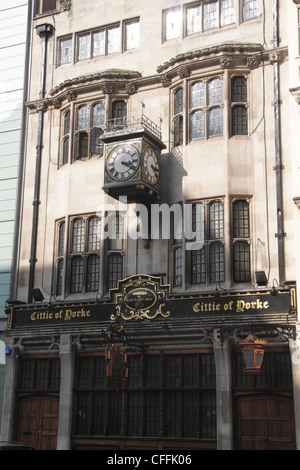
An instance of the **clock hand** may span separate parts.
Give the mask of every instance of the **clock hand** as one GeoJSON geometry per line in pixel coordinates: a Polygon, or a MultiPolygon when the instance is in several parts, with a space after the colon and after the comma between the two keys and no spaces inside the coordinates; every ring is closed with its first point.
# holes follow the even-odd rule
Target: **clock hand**
{"type": "Polygon", "coordinates": [[[123,165],[129,168],[134,169],[135,169],[135,168],[131,162],[127,162],[123,161],[121,162],[122,164],[123,165]]]}
{"type": "Polygon", "coordinates": [[[151,168],[156,172],[158,172],[158,168],[154,167],[151,163],[151,168]]]}

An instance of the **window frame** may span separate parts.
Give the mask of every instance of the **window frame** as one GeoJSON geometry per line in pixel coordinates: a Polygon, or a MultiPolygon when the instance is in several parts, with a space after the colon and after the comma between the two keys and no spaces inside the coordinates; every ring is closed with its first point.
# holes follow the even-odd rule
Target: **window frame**
{"type": "Polygon", "coordinates": [[[151,351],[137,358],[132,354],[127,354],[128,376],[121,389],[117,392],[107,385],[105,371],[105,357],[103,353],[79,353],[76,357],[76,373],[74,387],[74,425],[73,436],[102,435],[120,437],[123,428],[123,436],[141,438],[146,437],[175,438],[208,440],[216,440],[216,373],[214,355],[211,348],[189,350],[151,351]],[[112,421],[110,397],[116,398],[116,392],[119,398],[114,403],[116,407],[115,423],[110,426],[108,422],[112,421]],[[174,420],[169,421],[168,416],[172,410],[176,411],[174,420]],[[176,409],[171,405],[174,397],[181,398],[176,403],[176,409]],[[193,416],[191,424],[185,417],[187,413],[193,416]],[[189,376],[186,371],[193,371],[189,376]],[[196,412],[193,406],[196,401],[196,412]],[[210,412],[201,414],[206,410],[210,412]],[[97,400],[102,395],[103,399],[97,400]]]}
{"type": "Polygon", "coordinates": [[[105,57],[112,54],[120,53],[140,47],[140,18],[137,17],[132,18],[91,29],[75,33],[75,62],[80,62],[97,58],[105,57]],[[139,24],[139,32],[138,43],[133,47],[127,47],[128,27],[134,24],[139,24]],[[89,38],[86,56],[81,58],[80,57],[80,38],[87,36],[89,38]],[[103,34],[103,45],[98,49],[104,52],[95,53],[95,36],[98,34],[103,34]],[[116,42],[118,45],[111,50],[109,39],[110,33],[114,30],[118,30],[116,42]]]}
{"type": "Polygon", "coordinates": [[[71,35],[68,35],[58,38],[57,43],[58,41],[57,56],[57,60],[58,66],[62,66],[70,64],[74,63],[73,62],[73,36],[71,35]],[[70,43],[70,54],[69,53],[68,57],[70,56],[70,59],[66,61],[62,62],[62,46],[64,42],[66,42],[69,41],[70,43]]]}
{"type": "Polygon", "coordinates": [[[189,250],[188,261],[188,280],[191,285],[197,285],[199,284],[208,286],[217,284],[225,281],[226,271],[226,258],[225,233],[224,229],[225,225],[225,202],[224,198],[212,198],[214,199],[200,200],[191,202],[192,207],[193,229],[195,232],[195,223],[193,207],[202,206],[201,225],[199,228],[204,238],[202,248],[195,250],[189,250]],[[211,210],[213,205],[218,203],[223,211],[213,212],[221,214],[220,217],[213,219],[211,210]],[[219,256],[222,252],[222,259],[217,260],[216,256],[217,252],[212,250],[218,246],[222,247],[221,252],[219,249],[219,256]],[[213,220],[217,222],[216,227],[213,229],[213,220]],[[202,267],[200,271],[195,268],[198,266],[202,267]],[[201,281],[197,282],[200,276],[201,281]]]}
{"type": "MultiPolygon", "coordinates": [[[[196,140],[207,140],[214,137],[219,137],[224,135],[224,91],[226,84],[224,78],[224,74],[218,74],[193,80],[189,84],[189,105],[188,109],[189,121],[189,142],[196,140]],[[194,106],[193,103],[193,88],[199,84],[203,84],[204,88],[204,101],[202,105],[194,106]],[[214,90],[209,88],[212,83],[217,81],[221,81],[222,91],[221,89],[222,100],[215,101],[216,97],[210,93],[214,90]],[[203,130],[200,135],[193,137],[193,133],[195,128],[194,116],[200,113],[204,117],[200,120],[204,124],[199,128],[203,130]],[[211,124],[215,118],[212,114],[216,111],[219,111],[219,115],[215,117],[219,121],[219,125],[211,128],[211,124]],[[213,133],[211,129],[217,130],[213,133]]],[[[196,128],[198,134],[198,125],[196,128]]]]}
{"type": "Polygon", "coordinates": [[[140,18],[139,17],[135,18],[134,18],[127,20],[126,19],[123,23],[123,29],[122,33],[123,35],[122,46],[122,50],[123,52],[128,51],[139,48],[140,47],[141,33],[140,22],[140,18]],[[138,25],[138,37],[134,39],[136,40],[133,42],[135,42],[133,46],[129,46],[128,43],[128,28],[133,25],[137,25],[136,24],[138,25]]]}
{"type": "Polygon", "coordinates": [[[230,96],[230,110],[231,114],[230,119],[230,133],[231,137],[244,135],[247,136],[249,135],[249,97],[248,74],[235,74],[230,76],[230,84],[229,88],[230,96]],[[233,92],[233,88],[234,82],[238,79],[244,79],[245,96],[238,100],[238,96],[234,96],[233,92]],[[242,108],[243,112],[239,120],[234,111],[242,108]],[[238,126],[242,129],[240,133],[237,130],[238,126]]]}
{"type": "Polygon", "coordinates": [[[238,197],[232,198],[231,205],[231,227],[232,235],[231,239],[232,255],[232,281],[237,284],[241,284],[242,283],[247,284],[251,283],[252,277],[252,252],[251,247],[252,243],[251,216],[251,203],[252,201],[250,197],[238,197]],[[245,207],[247,207],[247,221],[244,215],[239,221],[244,225],[243,229],[244,233],[235,231],[237,217],[235,217],[235,206],[239,203],[244,203],[244,207],[243,212],[245,212],[245,207]],[[242,255],[244,252],[244,259],[242,259],[242,255]],[[245,227],[245,223],[246,221],[247,229],[245,227]],[[246,267],[248,263],[249,267],[247,269],[246,267]],[[246,249],[242,249],[243,245],[246,249]],[[240,269],[236,269],[238,265],[240,269]]]}

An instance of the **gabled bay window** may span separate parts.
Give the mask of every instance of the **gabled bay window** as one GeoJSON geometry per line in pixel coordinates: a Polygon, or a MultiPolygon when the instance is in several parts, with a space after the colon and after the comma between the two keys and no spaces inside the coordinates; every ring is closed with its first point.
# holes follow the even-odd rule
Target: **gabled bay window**
{"type": "Polygon", "coordinates": [[[205,76],[196,80],[187,80],[186,87],[180,86],[174,89],[172,98],[173,116],[173,120],[172,139],[174,147],[193,141],[200,140],[205,141],[214,137],[222,136],[249,135],[249,112],[248,89],[248,81],[246,73],[242,75],[236,75],[233,73],[223,72],[219,76],[207,77],[205,76]],[[184,131],[185,127],[187,129],[186,136],[184,131]]]}
{"type": "Polygon", "coordinates": [[[99,157],[103,156],[103,150],[104,146],[101,137],[104,131],[105,122],[110,119],[114,119],[116,124],[123,125],[127,115],[127,103],[125,99],[120,99],[110,96],[110,98],[105,100],[105,98],[82,103],[73,102],[68,108],[63,110],[61,114],[61,137],[60,148],[59,167],[71,162],[78,160],[88,160],[93,157],[99,157]]]}

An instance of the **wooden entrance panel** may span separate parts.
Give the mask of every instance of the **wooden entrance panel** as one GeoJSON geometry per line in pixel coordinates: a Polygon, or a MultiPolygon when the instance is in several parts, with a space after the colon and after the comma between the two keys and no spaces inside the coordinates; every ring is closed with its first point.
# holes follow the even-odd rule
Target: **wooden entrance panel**
{"type": "Polygon", "coordinates": [[[59,401],[58,397],[46,396],[35,396],[24,397],[20,398],[18,405],[17,430],[15,440],[31,446],[36,450],[56,450],[57,446],[58,419],[59,409],[59,401]]]}
{"type": "Polygon", "coordinates": [[[291,397],[283,396],[268,396],[252,395],[254,396],[239,397],[237,404],[237,446],[239,450],[295,450],[295,429],[294,422],[293,401],[291,397]]]}

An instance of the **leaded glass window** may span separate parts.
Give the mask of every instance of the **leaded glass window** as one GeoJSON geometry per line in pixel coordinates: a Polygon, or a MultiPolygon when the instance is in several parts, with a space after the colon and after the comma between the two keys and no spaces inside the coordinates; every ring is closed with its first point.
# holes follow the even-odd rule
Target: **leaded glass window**
{"type": "Polygon", "coordinates": [[[77,219],[73,222],[72,243],[72,249],[73,253],[82,252],[84,251],[85,247],[85,224],[83,219],[77,219]]]}
{"type": "Polygon", "coordinates": [[[231,83],[231,89],[232,123],[232,135],[248,135],[248,117],[247,94],[247,79],[242,76],[237,76],[232,78],[231,83]]]}
{"type": "Polygon", "coordinates": [[[258,16],[258,0],[243,0],[243,19],[244,21],[249,20],[258,16]]]}
{"type": "Polygon", "coordinates": [[[75,155],[76,159],[86,159],[94,155],[103,155],[103,145],[101,142],[100,138],[103,132],[102,128],[103,128],[105,121],[105,107],[103,102],[99,102],[91,105],[83,105],[77,108],[75,138],[75,155]]]}
{"type": "Polygon", "coordinates": [[[190,275],[190,282],[193,284],[203,284],[221,282],[225,281],[225,251],[223,239],[224,235],[224,206],[222,200],[218,200],[204,203],[199,202],[192,205],[192,224],[193,232],[197,234],[194,250],[191,243],[190,256],[190,264],[191,268],[190,275]]]}
{"type": "Polygon", "coordinates": [[[71,259],[71,278],[70,289],[71,293],[77,293],[82,292],[83,278],[83,258],[80,256],[76,256],[71,259]]]}
{"type": "Polygon", "coordinates": [[[113,253],[108,256],[107,269],[107,288],[109,289],[116,288],[117,286],[118,281],[122,279],[123,275],[123,256],[119,253],[113,253]]]}
{"type": "Polygon", "coordinates": [[[62,65],[67,64],[72,62],[72,38],[68,37],[69,38],[63,38],[59,40],[59,61],[60,65],[62,65]]]}
{"type": "Polygon", "coordinates": [[[200,352],[171,354],[165,352],[146,354],[142,357],[127,356],[128,378],[120,391],[111,390],[105,379],[105,360],[103,356],[79,356],[76,360],[76,366],[77,374],[75,386],[75,412],[74,435],[101,435],[121,437],[127,436],[144,437],[158,437],[162,439],[166,437],[208,439],[216,439],[216,385],[214,356],[211,351],[200,352]],[[102,379],[99,387],[96,381],[96,368],[99,361],[102,365],[102,379]]]}
{"type": "Polygon", "coordinates": [[[67,254],[68,259],[65,263],[65,249],[64,243],[65,235],[65,222],[61,222],[58,226],[56,281],[56,295],[63,295],[64,291],[71,293],[98,292],[100,285],[100,255],[102,247],[101,244],[101,221],[99,217],[86,215],[81,217],[76,217],[70,220],[69,227],[69,250],[67,254]],[[68,275],[64,277],[64,268],[65,264],[68,266],[68,275]]]}
{"type": "Polygon", "coordinates": [[[96,255],[92,255],[88,256],[87,261],[87,269],[86,284],[86,288],[87,292],[96,291],[99,289],[99,275],[100,259],[98,254],[94,254],[96,255]]]}
{"type": "Polygon", "coordinates": [[[204,31],[212,29],[217,27],[218,25],[218,3],[219,2],[215,1],[214,2],[204,3],[203,6],[203,27],[204,31]]]}
{"type": "Polygon", "coordinates": [[[191,87],[191,92],[190,107],[191,111],[190,120],[190,134],[192,140],[221,135],[223,134],[223,112],[222,108],[223,98],[223,80],[219,78],[215,78],[208,81],[201,81],[194,83],[191,87]]]}
{"type": "Polygon", "coordinates": [[[237,200],[233,202],[233,276],[235,282],[251,282],[251,270],[250,229],[250,225],[249,202],[245,200],[237,200]]]}

